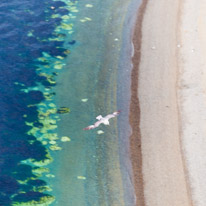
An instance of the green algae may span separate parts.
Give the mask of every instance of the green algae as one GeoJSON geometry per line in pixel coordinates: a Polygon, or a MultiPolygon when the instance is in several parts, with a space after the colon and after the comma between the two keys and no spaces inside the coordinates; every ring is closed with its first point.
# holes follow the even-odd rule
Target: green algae
{"type": "Polygon", "coordinates": [[[55,107],[57,106],[53,103],[49,103],[48,106],[51,107],[55,107]]]}
{"type": "Polygon", "coordinates": [[[48,144],[55,145],[58,143],[56,141],[52,140],[48,142],[50,143],[48,144]]]}
{"type": "Polygon", "coordinates": [[[46,52],[42,52],[42,54],[44,57],[51,58],[51,55],[46,52]]]}
{"type": "Polygon", "coordinates": [[[84,19],[80,19],[81,22],[92,21],[92,19],[88,17],[84,17],[84,19]]]}
{"type": "Polygon", "coordinates": [[[63,38],[55,37],[57,38],[49,38],[49,41],[63,41],[65,39],[63,38]]]}
{"type": "Polygon", "coordinates": [[[51,159],[46,159],[38,161],[34,160],[31,159],[31,161],[35,166],[39,166],[40,167],[45,166],[49,164],[53,161],[52,157],[51,159]]]}
{"type": "Polygon", "coordinates": [[[49,143],[46,141],[42,141],[43,146],[44,145],[47,145],[49,143]]]}
{"type": "MultiPolygon", "coordinates": [[[[22,92],[28,93],[33,90],[38,90],[42,92],[45,99],[41,103],[28,105],[28,107],[37,107],[38,115],[38,121],[32,122],[27,120],[25,123],[30,128],[26,134],[36,137],[46,149],[47,153],[45,158],[41,160],[32,159],[28,159],[22,162],[33,165],[32,173],[36,174],[36,178],[43,176],[48,178],[52,178],[56,177],[52,174],[43,174],[49,172],[49,169],[44,166],[50,164],[53,160],[50,154],[51,151],[58,151],[63,149],[58,145],[58,141],[64,142],[68,142],[72,140],[68,137],[64,136],[59,138],[56,132],[57,126],[57,121],[61,119],[58,114],[62,114],[69,113],[70,109],[67,107],[62,107],[58,109],[54,102],[54,94],[52,91],[52,86],[56,86],[56,82],[55,78],[58,73],[53,71],[55,69],[60,70],[64,68],[65,64],[64,60],[65,56],[60,55],[53,57],[47,52],[42,52],[42,54],[37,60],[39,65],[36,70],[39,76],[47,83],[45,87],[43,84],[36,87],[22,88],[22,92]]],[[[76,18],[77,17],[71,14],[61,16],[60,14],[53,14],[50,18],[61,18],[61,24],[54,29],[53,37],[39,41],[66,41],[69,35],[73,33],[73,23],[69,22],[72,18],[76,18]]],[[[15,200],[13,205],[29,206],[33,205],[46,206],[51,204],[55,200],[54,196],[46,195],[38,200],[22,201],[17,198],[17,197],[21,197],[17,195],[15,200]]],[[[76,6],[76,2],[72,2],[65,0],[63,0],[67,6],[61,7],[68,10],[71,12],[79,12],[76,6]]],[[[45,185],[44,186],[34,187],[32,191],[42,193],[46,191],[50,192],[52,190],[49,186],[45,185]]],[[[66,55],[70,54],[70,50],[66,48],[63,52],[66,55]]],[[[24,181],[19,180],[19,184],[26,184],[29,179],[24,181]]],[[[33,37],[33,30],[26,35],[33,37]]],[[[30,143],[31,144],[35,143],[33,139],[30,143]]],[[[17,86],[18,85],[22,84],[17,82],[17,86]]],[[[26,114],[24,117],[27,118],[26,114]]],[[[22,191],[22,196],[24,193],[22,191]]]]}
{"type": "Polygon", "coordinates": [[[58,112],[56,113],[62,114],[71,112],[69,111],[71,110],[67,107],[62,107],[56,111],[58,112]]]}
{"type": "Polygon", "coordinates": [[[63,60],[65,58],[61,56],[57,56],[55,57],[61,60],[63,60]]]}
{"type": "Polygon", "coordinates": [[[49,61],[47,58],[43,57],[39,57],[37,60],[39,61],[48,63],[49,61]]]}
{"type": "Polygon", "coordinates": [[[49,178],[54,178],[56,176],[52,174],[47,174],[46,177],[49,178]]]}
{"type": "Polygon", "coordinates": [[[54,65],[54,69],[58,69],[59,70],[63,68],[63,65],[61,64],[56,64],[58,65],[54,65]]]}
{"type": "Polygon", "coordinates": [[[21,197],[22,198],[18,198],[20,195],[19,195],[15,197],[14,196],[14,200],[16,199],[19,200],[15,202],[15,200],[14,203],[11,205],[14,206],[35,206],[33,205],[38,206],[47,206],[54,202],[55,198],[54,197],[50,195],[46,195],[40,198],[39,199],[39,200],[24,201],[20,199],[25,199],[28,197],[23,198],[22,196],[25,194],[21,194],[21,197]]]}
{"type": "Polygon", "coordinates": [[[64,51],[64,55],[65,54],[67,55],[71,53],[70,50],[69,51],[68,49],[64,51]]]}
{"type": "Polygon", "coordinates": [[[52,151],[56,151],[61,150],[63,149],[57,145],[52,145],[49,147],[52,151]]]}
{"type": "Polygon", "coordinates": [[[33,31],[29,31],[31,32],[28,32],[27,36],[29,37],[33,37],[34,35],[33,36],[33,31]]]}
{"type": "Polygon", "coordinates": [[[72,30],[73,26],[72,22],[71,24],[62,23],[61,26],[62,29],[67,30],[72,30]]]}
{"type": "Polygon", "coordinates": [[[49,140],[51,141],[54,140],[52,141],[57,140],[59,139],[59,138],[57,134],[58,133],[47,133],[43,135],[44,138],[49,140]]]}
{"type": "Polygon", "coordinates": [[[61,18],[61,15],[59,14],[54,14],[50,17],[53,18],[61,18]]]}
{"type": "Polygon", "coordinates": [[[52,85],[52,84],[56,84],[56,80],[55,82],[54,77],[53,75],[50,75],[46,73],[40,73],[39,76],[41,76],[45,77],[48,82],[52,85]]]}
{"type": "Polygon", "coordinates": [[[61,17],[63,20],[67,20],[71,18],[69,15],[65,15],[61,17]]]}
{"type": "Polygon", "coordinates": [[[52,189],[52,188],[47,185],[43,186],[42,186],[35,188],[34,189],[35,192],[39,192],[42,193],[47,191],[48,192],[54,191],[52,189]]]}
{"type": "Polygon", "coordinates": [[[34,167],[32,170],[32,172],[38,174],[38,175],[42,175],[44,173],[48,173],[49,171],[49,169],[45,167],[34,167]]]}

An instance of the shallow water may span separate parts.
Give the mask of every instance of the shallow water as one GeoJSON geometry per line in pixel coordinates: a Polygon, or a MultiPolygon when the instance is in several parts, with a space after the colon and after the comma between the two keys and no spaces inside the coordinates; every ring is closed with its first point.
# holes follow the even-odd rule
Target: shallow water
{"type": "Polygon", "coordinates": [[[35,201],[39,204],[65,205],[134,205],[135,199],[133,191],[128,139],[130,131],[128,120],[130,75],[131,66],[130,59],[132,49],[130,41],[131,30],[135,17],[134,13],[137,9],[139,3],[135,1],[86,1],[82,2],[74,1],[23,1],[13,1],[8,2],[4,1],[0,4],[0,17],[3,23],[0,24],[1,62],[2,67],[0,71],[1,101],[1,109],[0,113],[2,122],[1,127],[2,134],[1,139],[1,172],[0,183],[2,190],[1,204],[9,205],[15,202],[22,203],[35,201]],[[81,129],[95,122],[95,117],[100,114],[105,115],[118,109],[123,110],[117,120],[112,118],[110,127],[102,126],[95,130],[85,131],[81,129]],[[71,112],[61,113],[61,107],[69,108],[71,112]],[[60,141],[63,136],[67,137],[67,142],[60,141]],[[102,134],[96,134],[98,130],[104,131],[102,134]],[[14,185],[11,192],[8,185],[14,185]],[[11,181],[6,183],[5,179],[11,181]],[[47,199],[42,199],[43,195],[47,199]]]}
{"type": "Polygon", "coordinates": [[[58,81],[61,85],[56,87],[59,95],[57,103],[61,106],[67,106],[71,108],[71,113],[62,117],[59,127],[59,133],[62,135],[69,135],[72,140],[62,153],[65,158],[57,166],[56,171],[64,171],[57,183],[59,192],[67,185],[65,190],[59,194],[59,205],[65,204],[72,205],[134,205],[134,193],[132,185],[131,170],[128,151],[128,139],[130,130],[128,121],[130,78],[131,63],[130,65],[131,49],[130,37],[131,35],[131,26],[134,22],[135,17],[127,13],[127,11],[133,12],[131,6],[138,6],[133,2],[117,2],[105,1],[100,3],[96,1],[92,8],[88,10],[84,8],[87,2],[79,3],[78,7],[80,12],[77,16],[77,21],[85,17],[90,17],[92,21],[83,23],[76,23],[74,29],[74,35],[77,42],[76,46],[72,53],[68,56],[66,71],[60,75],[58,81]],[[82,129],[96,120],[94,118],[100,114],[105,115],[121,108],[122,112],[119,118],[119,123],[115,120],[111,120],[111,127],[100,126],[99,130],[104,131],[104,134],[97,134],[98,129],[92,131],[82,131],[82,129]],[[87,179],[83,180],[77,179],[78,174],[83,176],[87,179]],[[82,102],[81,99],[88,99],[88,102],[82,102]],[[73,187],[68,187],[71,183],[73,187]],[[72,76],[73,72],[76,76],[72,76]]]}

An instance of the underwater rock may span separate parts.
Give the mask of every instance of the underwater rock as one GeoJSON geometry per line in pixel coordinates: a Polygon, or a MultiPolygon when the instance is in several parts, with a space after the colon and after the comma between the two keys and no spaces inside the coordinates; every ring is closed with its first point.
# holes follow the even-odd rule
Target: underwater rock
{"type": "Polygon", "coordinates": [[[77,179],[86,180],[86,177],[82,176],[77,176],[77,179]]]}
{"type": "Polygon", "coordinates": [[[86,4],[85,7],[86,7],[90,8],[94,6],[91,4],[86,4]]]}
{"type": "Polygon", "coordinates": [[[52,85],[55,85],[56,83],[54,79],[54,77],[55,76],[44,73],[40,73],[39,76],[44,77],[45,77],[48,82],[52,85]]]}
{"type": "Polygon", "coordinates": [[[90,21],[92,21],[92,19],[88,17],[85,17],[85,20],[90,21]]]}
{"type": "Polygon", "coordinates": [[[48,63],[50,61],[44,57],[40,57],[39,56],[38,61],[48,63]]]}
{"type": "Polygon", "coordinates": [[[29,37],[33,37],[34,36],[32,31],[31,31],[29,32],[28,32],[27,36],[29,37]]]}
{"type": "MultiPolygon", "coordinates": [[[[58,72],[52,72],[53,75],[57,76],[58,74],[58,72]]],[[[59,56],[58,55],[58,57],[59,57],[59,56]]],[[[62,56],[62,58],[63,58],[63,57],[62,56]]]]}
{"type": "Polygon", "coordinates": [[[49,153],[47,152],[46,156],[45,154],[46,158],[39,161],[38,161],[34,159],[30,159],[31,162],[36,166],[40,167],[50,164],[53,160],[53,159],[49,153]]]}
{"type": "Polygon", "coordinates": [[[57,106],[53,103],[49,103],[48,106],[51,107],[55,107],[57,106]]]}
{"type": "Polygon", "coordinates": [[[38,192],[29,191],[31,192],[23,193],[17,195],[12,199],[15,201],[11,204],[14,206],[31,206],[35,205],[42,206],[47,206],[51,204],[55,199],[53,196],[47,194],[43,194],[38,192]]]}
{"type": "Polygon", "coordinates": [[[59,107],[61,108],[57,110],[57,113],[62,114],[71,112],[70,111],[70,109],[66,107],[59,107]]]}
{"type": "Polygon", "coordinates": [[[68,137],[66,136],[62,136],[64,137],[61,137],[61,141],[64,142],[68,142],[72,140],[68,137]]]}
{"type": "Polygon", "coordinates": [[[73,24],[70,24],[62,23],[61,26],[62,29],[67,30],[72,30],[73,26],[73,24]]]}
{"type": "Polygon", "coordinates": [[[49,139],[51,141],[58,140],[58,138],[57,133],[45,133],[44,135],[43,133],[43,138],[49,139]]]}
{"type": "Polygon", "coordinates": [[[103,134],[105,132],[101,130],[99,130],[98,129],[97,134],[103,134]]]}
{"type": "Polygon", "coordinates": [[[49,147],[52,151],[56,151],[61,150],[63,149],[57,145],[52,145],[49,147]]]}
{"type": "Polygon", "coordinates": [[[49,141],[49,144],[55,145],[56,143],[56,141],[52,140],[53,141],[49,141]]]}
{"type": "Polygon", "coordinates": [[[69,45],[74,45],[76,42],[77,41],[73,40],[67,43],[71,44],[69,45]]]}
{"type": "Polygon", "coordinates": [[[62,64],[56,64],[55,66],[54,64],[54,69],[58,69],[58,70],[62,69],[64,65],[62,64]]]}
{"type": "Polygon", "coordinates": [[[78,9],[77,8],[73,6],[72,8],[71,6],[69,10],[72,12],[78,12],[78,9]]]}
{"type": "Polygon", "coordinates": [[[69,50],[68,49],[63,52],[63,53],[67,55],[72,52],[69,51],[71,50],[69,50]]]}
{"type": "Polygon", "coordinates": [[[56,58],[63,60],[65,58],[61,56],[56,56],[56,58]]]}
{"type": "Polygon", "coordinates": [[[50,17],[53,18],[61,18],[60,14],[54,14],[50,17]]]}
{"type": "Polygon", "coordinates": [[[83,18],[85,19],[80,19],[81,22],[92,21],[92,19],[88,17],[83,18]]]}
{"type": "Polygon", "coordinates": [[[48,175],[44,175],[48,178],[54,178],[56,176],[52,174],[46,174],[48,175]]]}
{"type": "Polygon", "coordinates": [[[44,167],[34,167],[32,170],[32,172],[42,175],[42,173],[48,173],[49,171],[49,169],[44,167]]]}
{"type": "Polygon", "coordinates": [[[46,141],[42,141],[43,146],[44,145],[47,145],[49,143],[46,141]]]}
{"type": "Polygon", "coordinates": [[[86,99],[81,99],[82,102],[87,102],[89,100],[85,98],[86,99]]]}
{"type": "Polygon", "coordinates": [[[53,191],[51,187],[45,185],[45,186],[38,187],[38,188],[33,191],[44,193],[42,192],[49,191],[49,192],[53,191]]]}
{"type": "Polygon", "coordinates": [[[61,17],[63,20],[67,20],[71,18],[70,17],[69,15],[65,15],[61,17]]]}

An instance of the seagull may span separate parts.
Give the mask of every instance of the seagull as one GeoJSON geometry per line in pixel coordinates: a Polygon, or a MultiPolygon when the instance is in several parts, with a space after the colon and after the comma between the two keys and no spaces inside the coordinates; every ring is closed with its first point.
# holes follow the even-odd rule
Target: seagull
{"type": "Polygon", "coordinates": [[[98,121],[94,123],[94,124],[87,127],[82,130],[90,130],[96,128],[101,124],[109,125],[109,119],[116,117],[120,112],[120,110],[117,111],[112,113],[113,114],[108,114],[107,116],[103,117],[102,116],[102,115],[97,116],[96,118],[98,121]]]}

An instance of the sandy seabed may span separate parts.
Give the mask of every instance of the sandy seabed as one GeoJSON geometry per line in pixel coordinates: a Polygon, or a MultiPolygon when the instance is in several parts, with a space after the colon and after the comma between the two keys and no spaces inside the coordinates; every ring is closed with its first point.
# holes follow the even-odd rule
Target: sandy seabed
{"type": "Polygon", "coordinates": [[[206,206],[206,95],[206,0],[186,0],[182,1],[174,0],[149,0],[143,2],[140,8],[133,40],[135,51],[133,59],[134,69],[133,67],[132,85],[133,97],[131,103],[131,110],[130,121],[136,123],[136,133],[133,125],[133,136],[131,136],[131,153],[133,162],[134,176],[134,181],[136,184],[137,205],[146,206],[206,206]],[[139,116],[135,121],[134,110],[139,116]],[[135,141],[139,145],[132,146],[135,141]],[[133,82],[138,79],[138,85],[133,82]],[[138,86],[137,90],[133,89],[138,86]],[[136,92],[136,99],[134,92],[136,92]]]}

